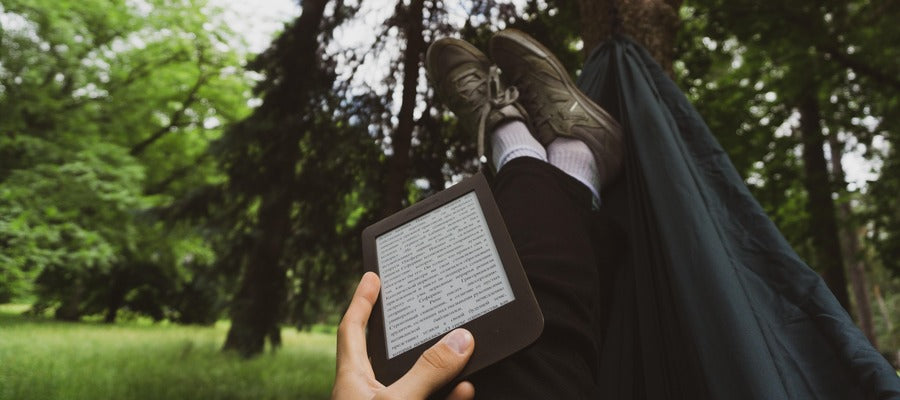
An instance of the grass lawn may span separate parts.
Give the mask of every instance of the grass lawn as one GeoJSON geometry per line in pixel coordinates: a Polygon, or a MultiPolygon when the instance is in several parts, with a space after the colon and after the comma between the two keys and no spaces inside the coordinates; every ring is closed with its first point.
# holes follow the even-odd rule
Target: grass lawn
{"type": "Polygon", "coordinates": [[[248,362],[219,351],[228,328],[223,323],[214,327],[196,327],[134,322],[111,325],[99,323],[66,323],[19,315],[25,307],[0,304],[0,400],[55,399],[321,399],[328,398],[333,380],[335,337],[329,333],[299,333],[291,328],[283,330],[283,346],[276,354],[267,353],[248,362]]]}

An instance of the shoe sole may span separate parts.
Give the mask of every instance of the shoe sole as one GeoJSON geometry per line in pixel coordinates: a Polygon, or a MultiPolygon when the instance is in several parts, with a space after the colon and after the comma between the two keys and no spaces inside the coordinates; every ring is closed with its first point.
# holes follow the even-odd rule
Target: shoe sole
{"type": "MultiPolygon", "coordinates": [[[[525,33],[515,29],[507,29],[494,35],[490,41],[491,56],[496,60],[494,49],[500,47],[517,46],[537,56],[550,66],[559,79],[574,96],[574,100],[583,108],[588,115],[602,126],[609,125],[620,143],[620,148],[623,139],[621,126],[612,116],[584,94],[575,84],[559,60],[543,45],[525,33]],[[506,40],[509,44],[500,44],[506,40]]],[[[595,135],[568,132],[562,133],[556,132],[559,136],[576,138],[585,142],[596,156],[602,156],[604,152],[595,149],[603,149],[603,145],[595,135]]],[[[608,171],[611,173],[610,180],[617,176],[619,171],[608,171]]]]}

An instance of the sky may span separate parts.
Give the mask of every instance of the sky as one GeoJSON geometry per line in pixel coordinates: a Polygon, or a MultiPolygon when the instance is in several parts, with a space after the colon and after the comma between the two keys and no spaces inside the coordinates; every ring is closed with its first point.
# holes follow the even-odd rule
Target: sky
{"type": "Polygon", "coordinates": [[[235,0],[210,0],[211,5],[222,7],[225,11],[224,18],[232,29],[243,36],[248,46],[247,50],[251,53],[258,53],[266,49],[276,33],[282,30],[284,23],[296,18],[300,13],[300,8],[296,0],[255,0],[251,1],[235,0]]]}

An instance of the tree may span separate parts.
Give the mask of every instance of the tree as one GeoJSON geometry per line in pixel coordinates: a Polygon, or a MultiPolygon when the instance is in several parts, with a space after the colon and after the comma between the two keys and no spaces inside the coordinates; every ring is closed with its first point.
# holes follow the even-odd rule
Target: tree
{"type": "Polygon", "coordinates": [[[226,182],[204,185],[167,210],[175,219],[202,219],[221,236],[216,245],[223,256],[215,261],[218,270],[240,274],[241,278],[230,307],[231,325],[223,348],[249,358],[262,352],[268,339],[273,348],[280,344],[280,324],[288,320],[300,326],[319,316],[323,309],[330,311],[335,298],[342,298],[349,277],[361,270],[357,238],[378,200],[371,186],[380,171],[379,155],[369,132],[368,105],[373,101],[366,94],[357,99],[336,82],[335,61],[325,52],[332,30],[354,11],[338,3],[318,0],[304,2],[302,15],[287,26],[267,50],[252,61],[249,67],[265,75],[254,90],[263,101],[247,118],[230,127],[210,151],[227,176],[226,182]]]}
{"type": "MultiPolygon", "coordinates": [[[[263,168],[245,169],[246,165],[237,163],[226,165],[233,184],[251,185],[250,179],[259,179],[266,187],[256,187],[258,230],[248,253],[240,287],[231,306],[232,323],[224,348],[236,350],[247,357],[262,352],[265,338],[270,335],[274,345],[280,343],[278,324],[283,317],[283,305],[286,299],[286,269],[281,260],[287,239],[290,235],[292,195],[295,183],[294,173],[300,154],[300,142],[305,130],[301,124],[309,106],[313,83],[319,80],[316,59],[318,47],[317,39],[327,0],[304,2],[302,16],[283,33],[270,49],[256,60],[256,64],[269,73],[269,81],[263,84],[264,96],[262,105],[246,120],[230,129],[225,140],[240,141],[259,152],[258,161],[264,161],[263,168]],[[249,171],[262,172],[261,176],[246,176],[249,171]]],[[[239,154],[225,157],[243,156],[241,149],[228,148],[239,154]]]]}
{"type": "Polygon", "coordinates": [[[664,70],[671,73],[675,54],[675,42],[680,22],[679,11],[683,0],[652,0],[648,1],[632,0],[607,0],[601,1],[579,0],[578,4],[580,9],[582,37],[585,51],[591,51],[600,43],[615,33],[623,33],[630,36],[647,49],[664,70]]]}
{"type": "Polygon", "coordinates": [[[398,2],[394,23],[403,27],[405,46],[403,53],[403,82],[401,106],[397,116],[398,121],[396,129],[391,134],[392,154],[387,163],[383,216],[388,216],[402,208],[406,183],[410,176],[410,146],[415,125],[414,112],[419,99],[418,92],[418,86],[420,71],[420,64],[426,49],[423,33],[423,16],[424,0],[412,0],[408,6],[404,6],[402,2],[398,2]]]}
{"type": "Polygon", "coordinates": [[[844,261],[839,240],[834,203],[832,199],[831,180],[823,151],[825,141],[821,125],[821,115],[818,103],[818,88],[814,86],[805,89],[798,100],[797,108],[800,116],[800,131],[803,153],[803,163],[805,171],[804,183],[809,197],[807,204],[810,216],[810,230],[817,253],[814,261],[819,268],[823,277],[839,302],[849,311],[850,305],[844,268],[844,261]]]}
{"type": "Polygon", "coordinates": [[[0,202],[0,275],[17,277],[14,282],[0,283],[8,298],[36,293],[35,311],[53,310],[59,318],[77,319],[86,314],[105,313],[106,320],[114,321],[121,306],[158,318],[168,317],[185,322],[211,322],[217,318],[217,306],[201,316],[184,310],[196,301],[211,303],[219,293],[187,293],[214,258],[201,232],[180,224],[165,224],[151,211],[215,175],[214,165],[202,156],[210,139],[219,135],[222,125],[246,112],[247,79],[237,72],[241,56],[221,46],[234,38],[213,10],[201,2],[151,1],[142,5],[93,1],[7,1],[3,3],[7,24],[0,37],[4,51],[0,56],[0,172],[3,187],[0,202]]]}
{"type": "MultiPolygon", "coordinates": [[[[821,271],[832,289],[845,306],[851,310],[837,238],[841,235],[836,223],[827,222],[835,219],[835,195],[841,210],[846,202],[868,203],[870,196],[863,197],[838,184],[844,180],[833,158],[830,168],[823,154],[825,139],[838,134],[869,148],[874,138],[890,138],[890,113],[884,111],[896,96],[896,86],[890,77],[895,66],[888,58],[897,51],[887,39],[898,35],[896,27],[887,25],[885,16],[899,11],[891,2],[779,2],[775,3],[698,1],[691,5],[697,8],[688,26],[706,24],[696,35],[708,43],[704,51],[728,54],[723,61],[725,65],[746,64],[751,67],[731,69],[742,72],[737,76],[722,70],[713,70],[696,84],[689,84],[698,94],[715,91],[758,92],[756,96],[782,99],[785,105],[750,104],[754,119],[735,117],[747,128],[738,130],[736,134],[755,132],[742,138],[729,137],[734,130],[717,130],[723,143],[743,140],[746,144],[727,147],[735,160],[734,151],[754,147],[766,162],[743,170],[754,180],[754,190],[762,189],[773,194],[786,186],[784,178],[805,180],[803,191],[783,191],[769,202],[765,196],[758,196],[775,217],[784,204],[794,204],[803,197],[808,211],[787,219],[809,228],[791,240],[813,267],[821,271]],[[788,166],[777,159],[792,159],[784,153],[803,154],[803,162],[788,166]],[[726,82],[743,83],[711,90],[697,86],[720,86],[726,82]],[[779,127],[774,138],[769,134],[760,125],[779,127]],[[858,122],[863,118],[880,123],[866,127],[858,122]],[[765,143],[783,143],[777,149],[765,143]],[[803,242],[814,237],[809,247],[803,242]],[[803,175],[796,175],[802,166],[803,175]],[[796,135],[789,131],[797,127],[796,135]]],[[[857,267],[851,275],[854,291],[855,315],[865,330],[868,325],[868,298],[863,270],[857,267]]],[[[841,155],[844,150],[840,141],[832,141],[831,155],[841,155]]],[[[847,225],[857,218],[850,213],[842,213],[842,224],[847,225]]],[[[878,150],[865,152],[866,156],[876,160],[884,156],[878,150]]],[[[698,100],[701,107],[709,107],[710,98],[698,100]]],[[[847,259],[864,260],[863,254],[851,254],[847,259]]],[[[792,230],[778,223],[790,240],[792,230]]],[[[843,247],[852,239],[844,232],[843,247]]],[[[693,64],[688,69],[703,69],[703,65],[693,64]]],[[[874,341],[874,333],[868,329],[867,334],[874,341]]],[[[739,102],[731,110],[741,110],[739,102]]],[[[848,211],[865,210],[863,206],[848,211]]]]}

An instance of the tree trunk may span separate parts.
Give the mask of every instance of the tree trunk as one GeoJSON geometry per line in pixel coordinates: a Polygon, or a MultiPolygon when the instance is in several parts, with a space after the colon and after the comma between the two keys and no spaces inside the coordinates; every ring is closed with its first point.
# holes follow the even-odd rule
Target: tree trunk
{"type": "Polygon", "coordinates": [[[68,321],[79,321],[82,314],[81,306],[84,290],[84,286],[80,278],[76,278],[62,299],[62,304],[55,310],[54,317],[59,320],[68,321]]]}
{"type": "Polygon", "coordinates": [[[313,280],[312,273],[313,268],[309,267],[304,269],[301,271],[300,282],[300,288],[298,297],[292,300],[292,306],[295,307],[293,317],[296,329],[301,330],[305,328],[304,321],[308,321],[306,312],[306,308],[310,300],[310,293],[313,280]]]}
{"type": "MultiPolygon", "coordinates": [[[[266,339],[278,328],[285,298],[286,286],[286,271],[280,260],[286,238],[290,233],[290,210],[291,200],[281,188],[286,183],[290,186],[290,181],[272,182],[273,188],[263,201],[259,213],[258,238],[245,269],[240,289],[234,299],[231,311],[231,325],[223,349],[236,351],[244,357],[250,357],[263,352],[266,339]]],[[[273,341],[273,347],[278,346],[273,341]]]]}
{"type": "MultiPolygon", "coordinates": [[[[885,331],[889,333],[893,333],[893,325],[891,321],[891,314],[887,305],[882,295],[878,284],[873,284],[873,293],[879,308],[880,313],[884,324],[885,331]]],[[[897,349],[894,353],[889,356],[891,362],[897,369],[900,365],[900,349],[897,349]]],[[[896,341],[893,343],[889,343],[888,346],[895,345],[896,341]]]]}
{"type": "Polygon", "coordinates": [[[399,25],[403,26],[406,40],[406,47],[403,54],[403,78],[402,101],[398,117],[398,125],[391,135],[391,144],[393,152],[387,163],[387,167],[383,207],[381,215],[387,216],[401,209],[406,192],[406,184],[409,177],[410,163],[410,150],[412,134],[415,127],[414,110],[417,104],[417,91],[420,60],[425,50],[425,44],[423,34],[423,10],[424,0],[412,0],[410,5],[405,7],[397,7],[405,14],[399,19],[399,25]]]}
{"type": "MultiPolygon", "coordinates": [[[[838,205],[838,219],[841,225],[840,234],[843,253],[845,257],[845,262],[850,268],[849,276],[854,298],[856,315],[861,329],[876,349],[878,348],[872,317],[868,286],[866,276],[866,266],[859,243],[859,233],[852,219],[852,211],[849,202],[844,201],[838,205]]],[[[840,184],[839,194],[845,192],[846,183],[844,171],[842,165],[842,150],[843,146],[838,139],[836,133],[831,133],[828,137],[830,150],[833,181],[840,184]]]]}
{"type": "Polygon", "coordinates": [[[265,152],[259,178],[265,180],[267,189],[261,196],[253,248],[246,260],[239,290],[233,300],[231,311],[231,325],[224,346],[224,350],[234,350],[246,358],[262,353],[267,337],[275,349],[280,343],[279,324],[282,318],[286,294],[286,269],[281,260],[286,240],[291,235],[291,209],[295,192],[295,170],[300,154],[299,142],[305,133],[301,121],[308,108],[318,66],[318,36],[327,0],[304,0],[302,13],[298,20],[283,33],[263,56],[263,62],[269,62],[266,72],[277,74],[276,84],[266,92],[263,103],[239,129],[250,129],[265,152]],[[262,131],[252,131],[257,126],[266,126],[262,131]]]}
{"type": "Polygon", "coordinates": [[[803,160],[805,172],[804,184],[808,194],[807,208],[811,219],[811,233],[816,254],[814,260],[826,283],[842,306],[849,312],[851,311],[842,255],[835,216],[835,211],[828,168],[824,156],[824,138],[820,118],[820,111],[814,88],[809,88],[799,99],[800,126],[803,148],[803,160]]]}
{"type": "Polygon", "coordinates": [[[680,25],[679,11],[683,0],[579,0],[581,16],[581,30],[586,56],[599,44],[617,31],[631,37],[646,48],[654,58],[671,77],[674,57],[676,34],[680,25]]]}
{"type": "Polygon", "coordinates": [[[124,303],[126,291],[126,283],[120,278],[118,273],[114,272],[109,283],[109,293],[107,299],[106,310],[103,322],[111,324],[115,322],[117,318],[117,313],[124,303]]]}

